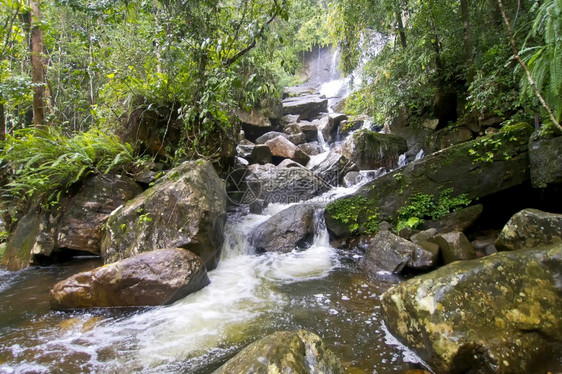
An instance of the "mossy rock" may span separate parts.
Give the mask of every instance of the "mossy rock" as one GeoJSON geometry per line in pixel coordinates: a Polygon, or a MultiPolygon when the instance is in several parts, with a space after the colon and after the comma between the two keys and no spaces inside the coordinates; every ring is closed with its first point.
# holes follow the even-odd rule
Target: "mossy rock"
{"type": "MultiPolygon", "coordinates": [[[[475,200],[522,184],[529,181],[528,140],[534,128],[528,124],[521,123],[509,127],[498,133],[452,146],[378,178],[362,187],[355,195],[369,201],[369,208],[374,214],[376,211],[379,220],[391,220],[396,218],[398,210],[408,204],[409,198],[418,193],[434,195],[436,199],[443,190],[452,189],[454,197],[464,193],[468,199],[475,200]]],[[[353,235],[352,227],[364,225],[368,216],[368,212],[359,216],[353,226],[337,217],[339,209],[334,209],[334,206],[345,205],[353,196],[336,200],[327,206],[325,216],[328,228],[332,233],[337,232],[339,237],[353,235]]]]}
{"type": "MultiPolygon", "coordinates": [[[[443,267],[431,273],[414,278],[392,288],[381,296],[385,323],[391,333],[413,350],[437,373],[495,373],[536,372],[544,357],[558,357],[555,352],[562,353],[562,300],[559,280],[562,275],[562,244],[551,248],[505,252],[476,260],[457,262],[443,267]]],[[[542,372],[554,369],[546,367],[542,372]]]]}

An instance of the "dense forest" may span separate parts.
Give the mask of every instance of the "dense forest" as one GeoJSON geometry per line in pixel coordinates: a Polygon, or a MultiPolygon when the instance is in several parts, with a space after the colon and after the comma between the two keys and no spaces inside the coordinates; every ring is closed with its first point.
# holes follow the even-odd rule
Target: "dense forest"
{"type": "Polygon", "coordinates": [[[420,123],[426,118],[437,117],[450,123],[489,118],[514,121],[523,119],[557,127],[561,118],[562,61],[560,51],[562,5],[557,0],[541,1],[311,1],[120,1],[25,1],[5,0],[1,6],[0,138],[5,139],[2,155],[6,194],[22,197],[38,194],[50,196],[94,170],[106,171],[117,166],[157,156],[171,163],[201,155],[216,160],[225,137],[232,137],[235,110],[268,109],[285,87],[298,82],[294,75],[302,63],[301,55],[316,46],[333,45],[342,50],[341,68],[348,75],[359,69],[352,96],[347,102],[347,111],[353,114],[369,114],[379,123],[389,122],[401,112],[420,123]],[[143,117],[156,119],[161,141],[130,149],[121,142],[135,142],[130,135],[143,117]],[[382,52],[373,47],[372,39],[384,40],[382,52]],[[121,141],[115,140],[110,133],[119,133],[121,141]]]}

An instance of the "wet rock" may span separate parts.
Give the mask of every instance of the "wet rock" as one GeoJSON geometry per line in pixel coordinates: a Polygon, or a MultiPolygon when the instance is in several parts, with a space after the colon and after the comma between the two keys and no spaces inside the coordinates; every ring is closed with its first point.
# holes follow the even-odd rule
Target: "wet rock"
{"type": "Polygon", "coordinates": [[[475,249],[462,232],[452,232],[444,234],[439,234],[434,238],[434,242],[439,245],[445,264],[447,264],[459,260],[467,260],[476,258],[475,249]]]}
{"type": "Polygon", "coordinates": [[[310,142],[312,143],[307,143],[299,145],[298,149],[302,151],[309,156],[314,156],[324,152],[324,150],[321,145],[317,142],[310,142]]]}
{"type": "Polygon", "coordinates": [[[201,160],[186,162],[171,170],[154,186],[112,213],[106,226],[106,231],[102,246],[102,256],[106,264],[137,255],[148,250],[174,247],[185,248],[200,256],[209,270],[216,267],[224,237],[223,230],[226,219],[226,196],[225,187],[210,162],[201,160]]]}
{"type": "Polygon", "coordinates": [[[355,167],[344,156],[334,152],[330,152],[324,161],[312,168],[312,172],[327,183],[334,187],[340,186],[342,184],[344,176],[355,167]]]}
{"type": "Polygon", "coordinates": [[[543,135],[539,132],[535,132],[532,136],[529,145],[529,152],[531,179],[533,186],[537,188],[545,188],[551,185],[558,184],[562,184],[562,135],[553,130],[551,135],[543,135]]]}
{"type": "Polygon", "coordinates": [[[56,284],[50,292],[50,303],[52,308],[62,310],[79,308],[141,306],[153,306],[170,304],[206,286],[209,282],[203,261],[196,255],[185,249],[176,248],[174,249],[164,249],[148,252],[85,272],[74,275],[56,284]]]}
{"type": "Polygon", "coordinates": [[[425,230],[432,228],[436,229],[440,232],[449,232],[454,231],[465,232],[475,226],[483,211],[483,207],[480,203],[476,205],[471,206],[458,210],[460,211],[449,213],[442,218],[436,221],[430,220],[426,221],[420,225],[420,229],[425,230]]]}
{"type": "Polygon", "coordinates": [[[270,165],[251,165],[249,168],[250,173],[247,177],[252,179],[259,187],[259,199],[264,200],[265,204],[274,203],[293,203],[303,201],[322,194],[330,189],[330,186],[321,179],[315,175],[309,170],[298,164],[290,166],[285,163],[285,167],[270,165]]]}
{"type": "Polygon", "coordinates": [[[98,256],[101,252],[101,244],[104,233],[104,226],[112,211],[142,192],[142,188],[130,178],[116,175],[95,175],[86,179],[77,191],[71,196],[62,198],[58,209],[50,211],[44,211],[36,207],[20,220],[8,243],[5,255],[2,264],[10,270],[19,270],[30,265],[52,262],[71,256],[71,250],[91,253],[98,256]]]}
{"type": "Polygon", "coordinates": [[[549,213],[534,209],[525,209],[515,214],[503,228],[494,245],[500,250],[513,250],[536,247],[549,244],[562,242],[562,214],[549,213]]]}
{"type": "Polygon", "coordinates": [[[399,273],[403,271],[405,267],[418,270],[424,270],[433,267],[437,260],[438,252],[433,253],[419,246],[388,231],[380,231],[369,243],[365,257],[360,261],[359,266],[362,270],[370,274],[374,274],[380,271],[387,271],[393,273],[399,273]]]}
{"type": "Polygon", "coordinates": [[[317,126],[311,123],[302,123],[298,125],[301,131],[305,136],[306,142],[310,142],[317,141],[318,139],[318,130],[317,126]]]}
{"type": "Polygon", "coordinates": [[[314,205],[304,204],[292,206],[275,215],[257,227],[252,234],[252,243],[258,252],[275,252],[286,253],[298,248],[307,248],[312,242],[314,234],[314,216],[316,208],[314,205]]]}
{"type": "Polygon", "coordinates": [[[310,95],[306,96],[292,97],[283,100],[283,115],[292,114],[298,114],[300,120],[310,120],[317,116],[323,112],[328,112],[328,100],[324,96],[314,95],[310,95]]]}
{"type": "Polygon", "coordinates": [[[281,118],[280,123],[283,125],[288,125],[290,124],[299,122],[299,115],[295,115],[290,114],[286,115],[285,115],[281,118]]]}
{"type": "Polygon", "coordinates": [[[322,131],[323,136],[326,142],[330,143],[334,142],[337,138],[337,133],[340,126],[341,122],[348,119],[348,116],[342,113],[331,113],[326,117],[322,119],[322,120],[318,122],[319,127],[322,131]]]}
{"type": "Polygon", "coordinates": [[[543,359],[552,355],[553,345],[559,353],[562,342],[562,303],[560,283],[562,264],[562,245],[551,249],[504,252],[477,260],[457,262],[443,267],[435,271],[409,280],[388,290],[381,298],[386,326],[390,332],[427,362],[436,373],[493,373],[534,372],[543,359]]]}
{"type": "Polygon", "coordinates": [[[346,137],[354,131],[359,130],[364,124],[368,117],[363,117],[362,115],[362,117],[351,120],[342,120],[339,125],[337,130],[338,134],[338,138],[344,138],[346,137]]]}
{"type": "Polygon", "coordinates": [[[274,130],[274,127],[269,119],[265,116],[257,111],[247,112],[240,110],[236,112],[236,114],[240,121],[246,137],[250,140],[253,141],[260,136],[266,133],[274,130]]]}
{"type": "MultiPolygon", "coordinates": [[[[358,196],[362,196],[373,204],[378,211],[380,220],[385,220],[396,217],[398,209],[408,204],[410,196],[419,193],[437,195],[440,190],[452,188],[453,192],[453,197],[462,194],[466,194],[468,199],[482,198],[524,183],[529,181],[529,175],[527,143],[533,128],[527,124],[519,124],[505,128],[498,134],[486,139],[486,143],[482,139],[478,139],[453,146],[417,161],[395,171],[382,176],[365,185],[353,196],[343,198],[331,204],[358,196]],[[498,141],[502,144],[490,161],[475,158],[474,153],[483,154],[489,150],[487,143],[498,141]]],[[[363,223],[360,216],[359,224],[363,223]]]]}
{"type": "Polygon", "coordinates": [[[292,143],[283,136],[278,136],[273,139],[269,140],[265,143],[269,148],[273,157],[280,158],[288,158],[298,162],[303,165],[306,165],[310,159],[308,155],[301,151],[292,143]]]}
{"type": "Polygon", "coordinates": [[[361,170],[372,170],[384,167],[389,170],[397,167],[399,156],[407,151],[406,141],[399,137],[393,135],[376,133],[368,130],[363,130],[355,133],[344,145],[342,149],[342,153],[348,160],[356,165],[361,170]]]}
{"type": "Polygon", "coordinates": [[[275,333],[249,345],[215,372],[212,374],[250,373],[259,374],[282,373],[309,374],[319,373],[326,374],[342,374],[346,372],[336,355],[329,350],[318,336],[305,330],[294,332],[283,331],[275,333]]]}

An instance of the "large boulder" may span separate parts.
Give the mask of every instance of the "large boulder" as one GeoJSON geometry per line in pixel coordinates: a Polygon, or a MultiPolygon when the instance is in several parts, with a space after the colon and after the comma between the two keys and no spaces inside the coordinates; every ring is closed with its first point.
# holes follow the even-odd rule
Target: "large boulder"
{"type": "Polygon", "coordinates": [[[170,171],[155,185],[112,213],[106,226],[106,231],[102,246],[102,256],[106,264],[137,255],[145,251],[163,248],[182,248],[187,249],[200,256],[209,270],[215,268],[218,262],[224,237],[223,231],[226,220],[226,196],[225,187],[210,162],[201,160],[186,162],[170,171]]]}
{"type": "Polygon", "coordinates": [[[405,239],[393,234],[389,231],[381,231],[369,242],[367,252],[364,258],[359,262],[359,268],[367,273],[372,275],[380,271],[385,271],[393,273],[401,273],[405,267],[417,270],[426,270],[432,267],[436,264],[439,252],[437,251],[432,252],[405,239]]]}
{"type": "Polygon", "coordinates": [[[384,167],[389,170],[397,167],[400,155],[404,153],[408,150],[407,145],[405,140],[395,135],[376,133],[368,130],[363,130],[355,133],[342,147],[342,153],[348,160],[356,165],[361,170],[372,170],[384,167]]]}
{"type": "Polygon", "coordinates": [[[531,248],[556,243],[562,242],[562,214],[549,213],[534,209],[525,209],[515,214],[507,223],[502,230],[495,243],[496,248],[500,250],[514,250],[526,248],[531,248]]]}
{"type": "Polygon", "coordinates": [[[445,266],[435,271],[409,280],[390,289],[381,296],[385,323],[389,331],[421,357],[437,373],[520,373],[537,372],[538,366],[548,372],[548,367],[541,366],[545,357],[552,357],[552,348],[559,353],[562,346],[562,304],[560,280],[562,276],[562,245],[550,249],[538,250],[525,250],[501,253],[475,260],[458,262],[445,266]]]}
{"type": "MultiPolygon", "coordinates": [[[[499,133],[471,141],[462,143],[425,157],[404,167],[382,176],[363,186],[355,195],[361,196],[372,205],[381,220],[396,218],[398,210],[409,203],[410,197],[417,193],[438,195],[440,191],[452,188],[454,196],[464,194],[470,199],[482,198],[529,181],[528,146],[528,139],[533,130],[533,126],[523,123],[503,128],[499,133]]],[[[337,224],[337,219],[327,208],[326,221],[337,224]]],[[[341,205],[354,196],[338,199],[341,205]]]]}
{"type": "Polygon", "coordinates": [[[331,151],[324,160],[312,168],[312,172],[330,185],[335,187],[340,186],[345,175],[354,168],[354,165],[346,159],[346,157],[340,154],[331,151]]]}
{"type": "Polygon", "coordinates": [[[265,164],[270,163],[272,159],[272,155],[270,150],[268,146],[262,145],[237,145],[237,151],[238,155],[246,160],[251,164],[257,163],[262,165],[265,164]]]}
{"type": "Polygon", "coordinates": [[[111,307],[152,306],[170,304],[206,286],[209,282],[204,264],[201,258],[187,250],[177,248],[145,252],[137,256],[74,275],[56,284],[50,292],[50,303],[52,308],[59,310],[80,308],[111,307]]]}
{"type": "Polygon", "coordinates": [[[142,188],[130,178],[117,175],[95,175],[86,179],[76,192],[71,196],[63,197],[58,207],[48,211],[44,211],[38,207],[32,208],[18,223],[7,245],[7,249],[2,261],[3,266],[10,270],[19,270],[28,266],[56,261],[71,255],[76,251],[87,252],[96,255],[101,254],[101,244],[104,233],[104,226],[112,211],[142,192],[142,188]]]}
{"type": "Polygon", "coordinates": [[[433,228],[441,232],[449,232],[454,231],[465,232],[476,225],[483,211],[483,204],[476,204],[445,215],[445,216],[438,220],[428,220],[422,223],[419,228],[425,230],[433,228]]]}
{"type": "Polygon", "coordinates": [[[336,355],[331,352],[317,335],[307,331],[302,330],[295,332],[284,331],[277,332],[251,344],[217,370],[213,374],[247,373],[260,374],[283,373],[306,374],[342,374],[346,372],[336,355]]]}
{"type": "Polygon", "coordinates": [[[534,133],[529,144],[529,152],[531,176],[531,180],[534,187],[539,188],[544,188],[550,185],[557,184],[562,184],[562,135],[560,131],[554,130],[549,131],[544,129],[534,133]]]}
{"type": "Polygon", "coordinates": [[[298,114],[300,120],[310,120],[317,116],[323,112],[328,112],[328,100],[324,96],[314,95],[306,95],[308,96],[290,97],[283,100],[283,115],[292,114],[298,114]]]}
{"type": "Polygon", "coordinates": [[[265,145],[268,146],[271,152],[272,156],[278,160],[286,159],[287,158],[298,162],[303,165],[306,165],[311,158],[303,152],[298,147],[283,136],[278,136],[274,138],[265,142],[265,145]]]}
{"type": "Polygon", "coordinates": [[[245,179],[255,187],[256,196],[267,204],[272,203],[294,203],[306,200],[319,195],[329,190],[330,186],[324,181],[309,170],[297,164],[291,167],[278,167],[270,164],[268,165],[251,165],[245,179]]]}
{"type": "Polygon", "coordinates": [[[293,206],[286,209],[275,215],[254,229],[251,241],[257,252],[275,252],[286,253],[298,248],[307,248],[312,242],[314,234],[314,216],[316,209],[315,205],[303,204],[293,206]]]}
{"type": "Polygon", "coordinates": [[[241,110],[237,110],[236,115],[241,123],[242,128],[244,131],[246,136],[249,140],[253,141],[260,136],[275,129],[269,118],[265,116],[257,111],[247,112],[241,110]]]}
{"type": "Polygon", "coordinates": [[[426,138],[424,148],[428,153],[432,153],[450,146],[474,139],[472,133],[468,128],[461,126],[453,126],[444,128],[433,133],[426,138]]]}

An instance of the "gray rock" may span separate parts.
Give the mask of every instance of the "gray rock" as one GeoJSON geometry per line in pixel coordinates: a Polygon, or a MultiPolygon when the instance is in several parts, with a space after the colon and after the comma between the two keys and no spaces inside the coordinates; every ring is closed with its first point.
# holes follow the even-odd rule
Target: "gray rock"
{"type": "Polygon", "coordinates": [[[324,150],[321,145],[317,142],[309,142],[311,143],[307,143],[299,145],[298,148],[299,149],[309,156],[314,156],[324,152],[324,150]]]}
{"type": "Polygon", "coordinates": [[[113,212],[108,221],[102,247],[102,257],[106,264],[137,255],[148,250],[163,248],[185,248],[200,256],[209,270],[215,268],[218,262],[224,237],[223,231],[226,220],[226,193],[224,184],[218,176],[210,162],[201,160],[186,162],[170,171],[156,185],[142,193],[119,209],[113,212]]]}
{"type": "MultiPolygon", "coordinates": [[[[437,373],[520,373],[535,372],[538,363],[545,364],[544,358],[552,357],[553,352],[560,352],[562,347],[562,303],[560,281],[562,274],[562,245],[552,249],[505,252],[475,260],[458,262],[440,268],[430,273],[415,277],[390,289],[381,296],[385,324],[391,333],[416,353],[437,373]]],[[[550,371],[547,366],[541,372],[550,371]]],[[[556,367],[549,369],[556,371],[556,367]]]]}
{"type": "Polygon", "coordinates": [[[459,260],[467,260],[476,258],[475,249],[462,232],[452,232],[444,234],[439,234],[434,238],[434,242],[439,245],[445,264],[447,264],[459,260]]]}
{"type": "Polygon", "coordinates": [[[557,214],[549,213],[534,209],[525,209],[515,214],[503,228],[494,245],[500,250],[513,250],[531,248],[549,244],[562,242],[562,214],[557,214]]]}
{"type": "Polygon", "coordinates": [[[442,218],[436,221],[430,220],[426,221],[420,225],[420,230],[425,230],[433,228],[440,232],[449,232],[454,231],[465,232],[474,226],[482,214],[484,205],[479,204],[471,206],[458,210],[460,211],[449,213],[442,218]]]}
{"type": "Polygon", "coordinates": [[[264,164],[271,163],[272,159],[272,155],[270,150],[268,146],[261,144],[256,145],[241,145],[237,146],[237,153],[251,164],[255,164],[256,163],[264,165],[264,164]]]}
{"type": "Polygon", "coordinates": [[[274,130],[274,127],[269,119],[265,116],[257,111],[247,112],[241,110],[237,110],[236,115],[242,124],[242,128],[247,138],[253,141],[258,137],[266,133],[274,130]]]}
{"type": "Polygon", "coordinates": [[[468,141],[474,138],[473,137],[472,133],[468,128],[460,126],[454,127],[448,127],[437,131],[431,134],[426,138],[424,146],[428,153],[432,153],[442,149],[444,149],[453,145],[468,141]]]}
{"type": "Polygon", "coordinates": [[[325,160],[312,168],[312,172],[331,186],[336,187],[342,185],[344,176],[355,167],[342,155],[334,152],[330,152],[325,160]]]}
{"type": "Polygon", "coordinates": [[[314,216],[316,209],[315,205],[303,204],[290,207],[273,216],[254,230],[251,241],[257,252],[275,252],[286,253],[298,248],[303,249],[308,247],[312,242],[314,234],[314,216]]]}
{"type": "Polygon", "coordinates": [[[199,257],[187,250],[176,248],[145,252],[137,256],[100,267],[90,271],[77,274],[56,284],[50,292],[50,303],[52,308],[62,310],[79,308],[151,306],[170,304],[206,286],[209,282],[203,261],[199,257]]]}
{"type": "Polygon", "coordinates": [[[368,130],[362,130],[355,133],[342,147],[342,153],[348,160],[356,165],[361,170],[374,170],[383,167],[389,170],[397,167],[399,156],[407,151],[406,141],[399,137],[393,135],[376,133],[368,130]]]}
{"type": "Polygon", "coordinates": [[[283,331],[275,333],[249,345],[215,372],[213,374],[251,373],[256,374],[289,373],[300,374],[344,374],[345,370],[336,355],[330,351],[318,336],[305,330],[294,332],[283,331]]]}
{"type": "Polygon", "coordinates": [[[295,144],[294,144],[288,140],[283,136],[278,136],[270,140],[265,143],[269,148],[273,157],[282,158],[288,158],[298,162],[303,165],[306,165],[310,159],[308,155],[298,149],[295,144]]]}
{"type": "Polygon", "coordinates": [[[365,257],[360,261],[359,266],[361,269],[369,274],[374,274],[379,271],[387,271],[393,273],[401,273],[405,267],[418,270],[424,270],[433,267],[437,261],[438,253],[433,253],[409,241],[391,233],[390,231],[380,231],[370,242],[365,257]]]}
{"type": "Polygon", "coordinates": [[[292,114],[298,114],[300,120],[309,120],[319,115],[320,113],[328,111],[328,100],[324,96],[314,95],[307,96],[291,97],[283,100],[283,115],[292,114]]]}

